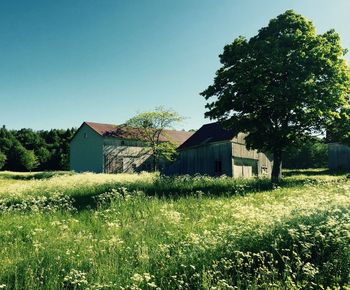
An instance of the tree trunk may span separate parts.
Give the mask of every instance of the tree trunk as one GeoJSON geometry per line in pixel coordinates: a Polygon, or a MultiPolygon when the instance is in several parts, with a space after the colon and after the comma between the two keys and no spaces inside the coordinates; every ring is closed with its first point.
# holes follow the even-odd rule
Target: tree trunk
{"type": "Polygon", "coordinates": [[[273,154],[273,165],[271,177],[271,182],[277,184],[275,183],[279,183],[281,177],[281,173],[282,155],[282,151],[278,150],[275,150],[273,154]]]}
{"type": "Polygon", "coordinates": [[[152,167],[153,172],[156,172],[157,170],[157,160],[155,154],[153,156],[152,164],[153,162],[152,166],[153,168],[152,167]]]}

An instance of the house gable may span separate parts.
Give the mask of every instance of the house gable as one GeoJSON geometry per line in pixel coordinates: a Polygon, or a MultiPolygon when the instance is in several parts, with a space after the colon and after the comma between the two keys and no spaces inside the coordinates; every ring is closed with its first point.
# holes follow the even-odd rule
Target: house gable
{"type": "Polygon", "coordinates": [[[247,149],[245,140],[246,134],[238,132],[233,129],[227,130],[219,123],[204,124],[198,131],[179,147],[180,159],[180,163],[177,169],[182,173],[194,174],[197,173],[201,174],[218,175],[223,174],[235,177],[246,177],[254,175],[270,174],[271,170],[271,162],[264,153],[259,152],[256,150],[247,149]]]}
{"type": "Polygon", "coordinates": [[[70,143],[70,169],[79,172],[91,171],[92,172],[103,172],[103,156],[102,152],[103,144],[103,137],[98,134],[89,126],[84,122],[77,131],[70,143]]]}

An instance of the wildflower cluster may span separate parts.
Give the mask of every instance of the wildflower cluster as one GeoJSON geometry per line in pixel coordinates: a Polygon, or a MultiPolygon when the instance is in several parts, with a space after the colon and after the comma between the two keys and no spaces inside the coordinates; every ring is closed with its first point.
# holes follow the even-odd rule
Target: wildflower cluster
{"type": "Polygon", "coordinates": [[[3,217],[0,222],[0,289],[226,289],[346,289],[350,284],[350,181],[342,176],[301,176],[289,178],[277,188],[262,191],[268,185],[264,179],[234,180],[227,177],[213,178],[204,176],[162,177],[150,174],[130,175],[109,175],[88,173],[83,174],[52,176],[41,180],[23,179],[0,179],[0,210],[3,217]]]}
{"type": "Polygon", "coordinates": [[[71,197],[63,195],[59,193],[53,193],[50,197],[44,196],[30,196],[25,199],[19,200],[14,200],[11,198],[4,198],[0,199],[0,213],[17,212],[29,212],[27,211],[36,212],[46,212],[69,211],[74,211],[76,210],[73,205],[73,201],[71,197]]]}

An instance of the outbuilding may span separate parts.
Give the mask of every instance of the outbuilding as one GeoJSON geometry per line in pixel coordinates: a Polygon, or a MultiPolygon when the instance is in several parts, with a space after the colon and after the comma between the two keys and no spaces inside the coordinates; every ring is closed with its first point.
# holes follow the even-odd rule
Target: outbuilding
{"type": "Polygon", "coordinates": [[[330,143],[329,142],[328,147],[329,168],[329,169],[334,170],[350,170],[350,147],[346,145],[339,143],[330,143]]]}
{"type": "MultiPolygon", "coordinates": [[[[196,132],[165,130],[161,137],[161,142],[174,142],[178,147],[178,156],[174,162],[164,162],[161,167],[162,173],[170,175],[197,174],[216,176],[225,175],[235,177],[271,176],[272,160],[268,155],[256,150],[248,150],[245,143],[245,135],[231,130],[224,129],[218,122],[204,125],[196,132]]],[[[104,124],[91,122],[84,122],[77,131],[70,144],[70,168],[77,172],[118,173],[146,171],[151,170],[151,157],[150,150],[142,139],[138,130],[121,125],[104,124]]]]}
{"type": "Polygon", "coordinates": [[[215,176],[225,175],[235,177],[270,176],[272,169],[272,158],[265,154],[256,150],[251,150],[247,149],[245,141],[245,134],[236,132],[235,130],[228,130],[223,128],[221,124],[217,123],[211,123],[204,125],[182,144],[178,148],[179,155],[177,161],[169,169],[169,173],[184,174],[197,174],[215,176]]]}
{"type": "MultiPolygon", "coordinates": [[[[84,122],[77,131],[70,143],[70,169],[79,172],[83,172],[87,171],[99,173],[117,173],[134,172],[151,169],[150,154],[145,142],[141,140],[139,131],[133,128],[121,125],[105,124],[90,122],[84,122]]],[[[193,133],[183,131],[165,130],[160,140],[173,142],[179,146],[189,138],[193,133]]]]}

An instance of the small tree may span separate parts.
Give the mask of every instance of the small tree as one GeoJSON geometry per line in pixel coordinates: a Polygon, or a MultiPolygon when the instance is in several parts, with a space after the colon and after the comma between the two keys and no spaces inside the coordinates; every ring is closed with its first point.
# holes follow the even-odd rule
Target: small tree
{"type": "Polygon", "coordinates": [[[30,171],[35,168],[38,164],[37,158],[32,150],[28,150],[24,148],[21,144],[17,143],[19,144],[14,145],[9,152],[8,160],[9,168],[9,169],[13,170],[24,171],[30,171]]]}
{"type": "Polygon", "coordinates": [[[274,160],[272,174],[272,182],[278,182],[280,177],[280,170],[283,152],[290,146],[299,146],[305,138],[316,133],[324,133],[326,127],[340,117],[340,112],[349,105],[350,79],[349,69],[344,58],[346,51],[341,47],[339,36],[333,29],[318,36],[312,22],[290,10],[271,20],[268,26],[261,29],[257,35],[248,40],[243,37],[236,38],[233,43],[226,46],[220,60],[223,65],[217,72],[213,84],[200,94],[208,100],[214,97],[214,101],[207,103],[206,117],[217,119],[227,126],[248,134],[246,138],[247,146],[262,151],[272,152],[274,160]]]}
{"type": "Polygon", "coordinates": [[[0,168],[1,170],[4,166],[6,161],[6,155],[0,151],[0,168]]]}
{"type": "Polygon", "coordinates": [[[51,155],[49,150],[43,146],[35,150],[35,154],[37,157],[38,161],[40,165],[41,166],[45,166],[49,159],[51,155]]]}
{"type": "Polygon", "coordinates": [[[177,123],[181,122],[184,119],[178,113],[172,110],[161,107],[157,107],[154,111],[144,112],[140,113],[126,122],[126,125],[135,128],[138,132],[138,134],[143,140],[149,148],[149,153],[152,158],[152,169],[155,171],[159,169],[159,164],[160,160],[172,160],[176,152],[177,145],[169,138],[164,130],[172,128],[177,123]]]}
{"type": "Polygon", "coordinates": [[[25,170],[29,170],[30,171],[36,168],[38,165],[39,164],[36,156],[33,150],[26,150],[25,148],[25,151],[23,151],[20,157],[21,163],[25,170]]]}

